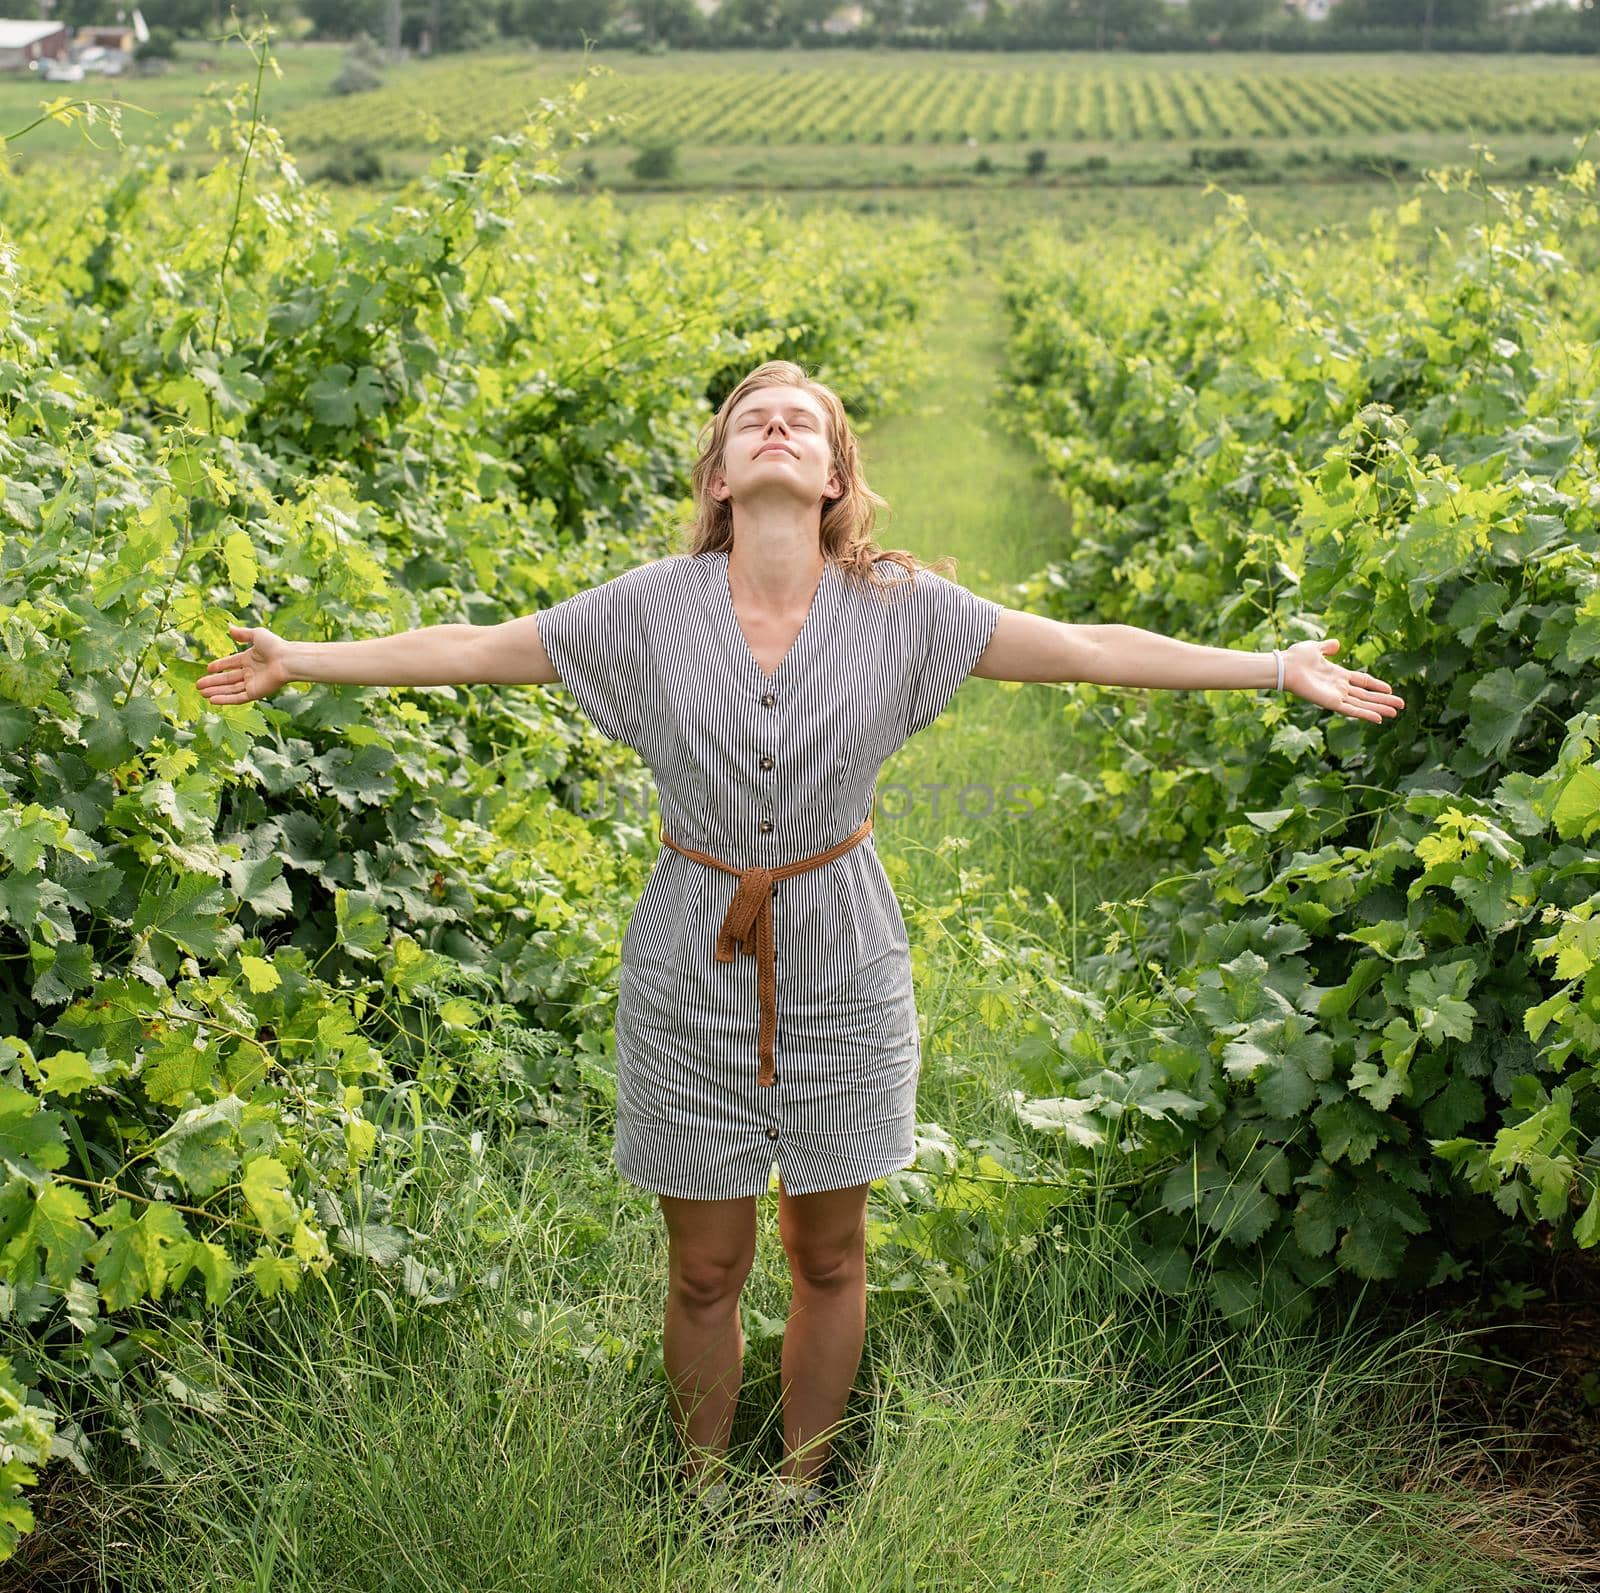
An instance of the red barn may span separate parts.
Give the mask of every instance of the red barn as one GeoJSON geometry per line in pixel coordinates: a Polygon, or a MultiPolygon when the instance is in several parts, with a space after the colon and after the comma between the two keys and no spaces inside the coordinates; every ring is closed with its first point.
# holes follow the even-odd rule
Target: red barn
{"type": "Polygon", "coordinates": [[[65,25],[49,21],[0,19],[0,70],[27,70],[30,62],[44,57],[67,58],[70,33],[65,25]]]}

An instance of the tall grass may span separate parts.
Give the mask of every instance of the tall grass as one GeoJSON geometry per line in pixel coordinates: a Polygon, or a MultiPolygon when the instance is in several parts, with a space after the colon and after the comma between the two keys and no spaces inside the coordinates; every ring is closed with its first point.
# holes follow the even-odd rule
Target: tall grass
{"type": "MultiPolygon", "coordinates": [[[[676,1450],[657,1368],[663,1257],[652,1201],[612,1182],[607,1127],[598,1123],[488,1147],[464,1137],[435,1145],[409,1195],[410,1219],[433,1237],[429,1260],[468,1284],[458,1300],[422,1310],[351,1273],[333,1294],[309,1294],[265,1318],[225,1360],[195,1346],[180,1374],[215,1397],[146,1453],[163,1475],[127,1479],[110,1567],[127,1588],[317,1589],[978,1588],[1440,1590],[1550,1587],[1516,1565],[1514,1527],[1450,1474],[1466,1454],[1434,1421],[1451,1337],[1425,1325],[1387,1336],[1354,1322],[1291,1335],[1264,1319],[1227,1333],[1186,1300],[1139,1304],[1123,1291],[1124,1264],[1111,1231],[1095,1222],[1092,1194],[1061,1208],[1058,1234],[982,1276],[960,1306],[873,1300],[866,1355],[834,1463],[840,1507],[812,1533],[786,1538],[708,1525],[680,1502],[668,1483],[676,1450]]],[[[760,1247],[744,1300],[750,1343],[733,1459],[750,1479],[778,1461],[778,1343],[757,1325],[784,1316],[789,1286],[767,1201],[760,1247]]]]}

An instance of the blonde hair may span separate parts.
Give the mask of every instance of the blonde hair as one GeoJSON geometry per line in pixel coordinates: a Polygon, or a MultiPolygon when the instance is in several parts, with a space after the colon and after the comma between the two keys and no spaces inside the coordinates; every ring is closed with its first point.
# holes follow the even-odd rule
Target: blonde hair
{"type": "Polygon", "coordinates": [[[732,548],[733,538],[732,504],[710,495],[711,476],[724,468],[727,430],[733,412],[743,397],[761,388],[782,385],[799,387],[819,402],[828,418],[832,470],[845,484],[840,496],[823,500],[820,522],[820,550],[848,575],[862,584],[884,590],[891,586],[908,585],[917,567],[948,574],[956,563],[951,555],[926,565],[908,550],[879,548],[871,536],[876,512],[889,504],[868,485],[861,465],[859,445],[841,400],[829,386],[810,377],[800,364],[786,360],[770,360],[750,371],[726,397],[698,436],[699,452],[692,471],[694,511],[686,526],[686,553],[694,555],[732,548]],[[873,561],[883,559],[905,568],[907,577],[885,583],[873,561]]]}

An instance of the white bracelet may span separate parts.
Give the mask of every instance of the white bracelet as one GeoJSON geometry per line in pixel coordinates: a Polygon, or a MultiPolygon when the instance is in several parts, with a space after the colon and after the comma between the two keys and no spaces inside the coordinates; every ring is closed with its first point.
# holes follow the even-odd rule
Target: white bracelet
{"type": "Polygon", "coordinates": [[[1276,689],[1282,691],[1284,687],[1284,660],[1280,650],[1273,649],[1277,667],[1277,680],[1276,689]]]}

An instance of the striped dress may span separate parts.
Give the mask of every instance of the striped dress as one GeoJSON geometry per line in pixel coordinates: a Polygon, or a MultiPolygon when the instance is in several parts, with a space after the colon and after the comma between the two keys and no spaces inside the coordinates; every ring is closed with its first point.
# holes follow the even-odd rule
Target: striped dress
{"type": "MultiPolygon", "coordinates": [[[[758,959],[739,950],[730,964],[715,961],[715,941],[738,880],[663,845],[623,939],[616,1026],[616,1168],[632,1185],[664,1195],[703,1199],[745,1197],[769,1191],[775,1161],[785,1190],[797,1195],[859,1185],[910,1164],[921,1048],[905,925],[871,833],[839,858],[773,886],[777,987],[776,1084],[758,1086],[758,959]]],[[[881,764],[944,709],[991,639],[1003,607],[933,572],[878,560],[878,570],[903,589],[883,597],[860,585],[828,558],[803,628],[774,673],[763,672],[740,631],[729,586],[727,550],[659,559],[573,595],[538,614],[539,635],[561,681],[602,736],[631,746],[654,774],[662,826],[673,839],[736,867],[777,866],[827,849],[854,831],[871,810],[881,764]]]]}

